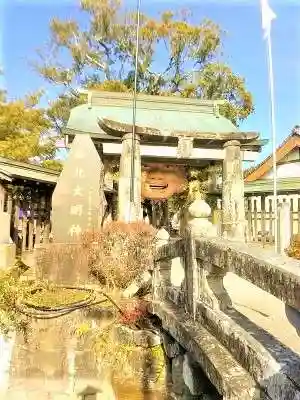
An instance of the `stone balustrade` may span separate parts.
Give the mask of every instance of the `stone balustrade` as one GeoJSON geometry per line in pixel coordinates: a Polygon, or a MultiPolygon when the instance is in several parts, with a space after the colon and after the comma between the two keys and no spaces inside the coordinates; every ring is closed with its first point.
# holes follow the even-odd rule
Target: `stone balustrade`
{"type": "Polygon", "coordinates": [[[224,277],[230,272],[235,274],[285,303],[287,317],[299,335],[300,325],[300,263],[290,258],[256,247],[252,247],[244,243],[218,238],[208,220],[210,212],[208,205],[199,200],[188,208],[180,238],[168,240],[164,231],[159,234],[165,240],[160,240],[156,254],[153,278],[153,312],[161,319],[163,328],[188,352],[192,355],[224,399],[259,399],[265,392],[268,399],[300,399],[300,357],[292,349],[288,348],[268,332],[251,322],[237,311],[224,285],[224,277]],[[173,271],[180,271],[179,265],[183,272],[180,284],[172,284],[173,271]]]}
{"type": "MultiPolygon", "coordinates": [[[[215,276],[219,274],[218,280],[223,280],[222,276],[228,272],[232,272],[271,294],[281,300],[288,305],[300,311],[300,262],[285,256],[279,255],[262,249],[258,247],[252,247],[242,243],[231,242],[225,241],[219,238],[208,239],[204,238],[200,238],[195,241],[196,253],[196,257],[199,268],[205,268],[208,272],[207,280],[213,275],[215,276]]],[[[222,299],[219,299],[219,306],[222,306],[222,299]]],[[[214,296],[218,297],[217,292],[214,296]]]]}

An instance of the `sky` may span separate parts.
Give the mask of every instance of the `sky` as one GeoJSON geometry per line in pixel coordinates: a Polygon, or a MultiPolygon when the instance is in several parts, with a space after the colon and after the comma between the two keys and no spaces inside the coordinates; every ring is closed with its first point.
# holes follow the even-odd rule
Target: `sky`
{"type": "MultiPolygon", "coordinates": [[[[246,131],[258,131],[262,138],[271,139],[270,106],[266,44],[262,32],[259,0],[189,0],[184,3],[184,8],[192,11],[192,22],[198,22],[207,17],[216,22],[227,32],[224,42],[224,58],[234,71],[245,78],[247,87],[253,95],[256,112],[240,125],[240,129],[246,131]]],[[[54,98],[57,93],[40,78],[32,66],[32,62],[37,60],[36,50],[45,46],[49,36],[49,23],[54,16],[66,19],[78,18],[84,24],[84,18],[79,9],[78,2],[74,0],[0,0],[0,64],[4,69],[4,77],[0,78],[0,86],[4,86],[10,97],[15,98],[42,88],[46,90],[48,100],[54,98]]],[[[300,122],[300,0],[268,0],[277,17],[272,26],[272,49],[274,72],[276,131],[278,145],[288,136],[294,126],[300,122]]],[[[141,0],[142,12],[156,16],[163,10],[180,10],[183,5],[182,0],[141,0]]],[[[271,152],[271,141],[263,150],[260,160],[271,152]]],[[[135,8],[136,1],[125,0],[125,8],[135,8]]],[[[162,57],[157,53],[157,67],[162,57]]]]}

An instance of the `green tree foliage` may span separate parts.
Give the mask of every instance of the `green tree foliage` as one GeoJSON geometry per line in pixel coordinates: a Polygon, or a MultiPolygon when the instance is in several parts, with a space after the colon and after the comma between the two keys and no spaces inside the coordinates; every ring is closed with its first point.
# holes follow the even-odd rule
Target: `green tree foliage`
{"type": "Polygon", "coordinates": [[[47,137],[47,133],[51,126],[50,121],[46,118],[45,111],[37,106],[40,99],[41,93],[26,96],[24,100],[17,100],[9,102],[3,98],[4,101],[0,102],[0,156],[26,162],[35,157],[37,157],[41,160],[53,158],[55,151],[55,144],[53,139],[47,137]]]}
{"type": "Polygon", "coordinates": [[[53,159],[46,159],[48,160],[43,160],[41,164],[43,167],[49,169],[61,172],[63,168],[63,162],[61,160],[53,159]]]}
{"type": "MultiPolygon", "coordinates": [[[[138,58],[137,81],[137,88],[139,92],[158,95],[178,95],[203,99],[223,99],[227,102],[222,107],[222,114],[229,118],[236,124],[246,118],[253,110],[252,96],[246,88],[244,79],[235,74],[230,67],[222,62],[222,41],[224,34],[218,25],[209,20],[204,20],[195,26],[189,22],[190,16],[188,12],[175,13],[171,12],[163,12],[159,18],[154,19],[146,15],[141,15],[140,41],[138,58]],[[166,60],[165,65],[159,71],[153,62],[159,53],[161,60],[166,60]]],[[[58,128],[65,122],[69,107],[82,101],[82,96],[75,90],[76,86],[94,88],[101,90],[126,91],[132,90],[134,82],[136,38],[136,14],[131,12],[124,13],[121,9],[121,4],[116,0],[81,0],[81,12],[88,13],[89,21],[87,29],[83,31],[76,20],[63,21],[56,18],[52,20],[50,27],[51,36],[49,48],[44,53],[40,53],[41,61],[37,67],[40,74],[49,82],[63,88],[62,95],[53,106],[50,112],[52,120],[59,121],[58,128]],[[63,65],[62,60],[66,60],[65,53],[69,53],[69,62],[63,65]]]]}
{"type": "MultiPolygon", "coordinates": [[[[60,95],[52,102],[47,110],[47,115],[53,127],[59,135],[63,135],[63,129],[68,120],[70,114],[70,110],[75,107],[82,104],[86,103],[87,99],[87,95],[79,92],[72,89],[65,92],[60,95]]],[[[85,85],[87,89],[91,89],[104,91],[121,92],[128,92],[129,90],[127,86],[122,82],[113,80],[109,81],[107,80],[103,82],[97,82],[94,77],[90,82],[87,81],[85,85]]]]}
{"type": "Polygon", "coordinates": [[[53,128],[54,128],[58,135],[63,135],[63,128],[68,120],[70,114],[70,110],[75,107],[86,102],[86,96],[82,94],[76,92],[71,93],[64,93],[59,96],[50,105],[46,112],[50,122],[53,128]]]}
{"type": "Polygon", "coordinates": [[[28,283],[20,280],[21,275],[27,271],[28,267],[19,260],[16,260],[15,265],[5,271],[1,270],[0,273],[0,334],[6,335],[12,331],[18,331],[26,334],[28,325],[25,316],[23,316],[17,311],[16,304],[19,299],[23,297],[26,289],[28,290],[28,283]]]}

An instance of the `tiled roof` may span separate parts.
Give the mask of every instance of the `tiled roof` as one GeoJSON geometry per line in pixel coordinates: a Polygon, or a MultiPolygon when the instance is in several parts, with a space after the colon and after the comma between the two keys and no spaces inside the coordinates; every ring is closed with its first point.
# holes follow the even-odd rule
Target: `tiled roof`
{"type": "MultiPolygon", "coordinates": [[[[300,125],[295,125],[291,132],[283,142],[277,147],[276,152],[277,152],[281,149],[289,142],[291,138],[295,136],[299,136],[300,138],[300,125]]],[[[273,158],[273,154],[271,154],[268,156],[262,161],[259,164],[244,171],[244,177],[245,179],[251,174],[257,170],[268,161],[272,159],[273,158]]]]}

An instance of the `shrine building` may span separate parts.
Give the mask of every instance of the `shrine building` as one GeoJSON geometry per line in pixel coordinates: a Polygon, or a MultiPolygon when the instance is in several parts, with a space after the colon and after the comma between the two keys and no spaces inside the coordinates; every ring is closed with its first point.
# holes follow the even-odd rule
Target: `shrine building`
{"type": "MultiPolygon", "coordinates": [[[[64,131],[67,145],[70,151],[62,172],[57,182],[52,198],[52,229],[55,241],[64,242],[75,239],[83,230],[99,228],[110,209],[111,218],[126,221],[142,220],[142,202],[147,199],[165,200],[182,190],[186,182],[185,172],[186,166],[203,167],[213,164],[222,166],[222,201],[224,229],[230,231],[238,230],[240,225],[239,221],[244,220],[244,198],[242,165],[244,161],[255,161],[264,143],[257,132],[242,132],[232,122],[221,115],[219,111],[222,101],[212,101],[165,96],[137,95],[135,128],[133,128],[133,94],[122,93],[90,91],[87,103],[73,108],[64,131]],[[107,179],[105,166],[113,163],[119,163],[118,194],[109,205],[104,194],[104,188],[107,179]]],[[[212,177],[215,182],[217,177],[212,177]]]]}

